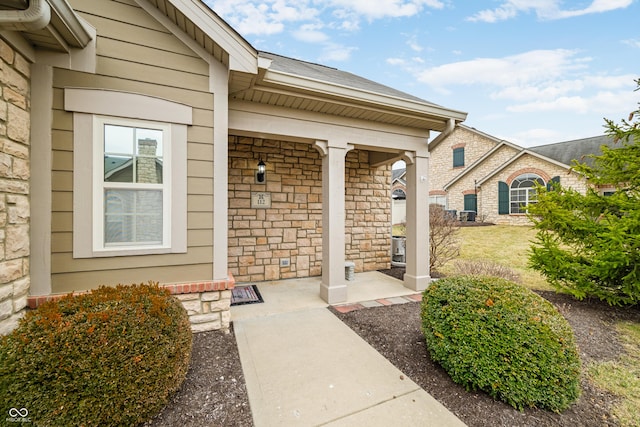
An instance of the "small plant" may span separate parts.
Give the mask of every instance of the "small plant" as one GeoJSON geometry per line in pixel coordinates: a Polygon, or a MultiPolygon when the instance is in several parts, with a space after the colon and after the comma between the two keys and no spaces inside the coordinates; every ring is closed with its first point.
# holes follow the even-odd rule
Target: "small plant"
{"type": "Polygon", "coordinates": [[[536,407],[558,412],[564,410],[579,397],[580,362],[572,331],[567,322],[550,303],[532,292],[514,283],[501,279],[482,277],[459,276],[442,279],[434,283],[425,291],[422,306],[422,328],[431,357],[446,370],[454,382],[461,384],[468,390],[482,390],[520,410],[526,407],[536,407]]]}
{"type": "Polygon", "coordinates": [[[458,275],[479,276],[493,277],[505,279],[517,283],[521,283],[521,275],[514,270],[506,266],[487,260],[457,260],[454,264],[454,274],[458,275]]]}
{"type": "Polygon", "coordinates": [[[429,209],[430,254],[430,270],[436,270],[444,265],[449,261],[456,258],[459,254],[460,250],[460,242],[457,236],[459,229],[459,222],[453,217],[447,213],[441,205],[434,204],[430,204],[429,209]]]}
{"type": "Polygon", "coordinates": [[[182,305],[165,290],[153,284],[128,286],[102,287],[90,293],[77,296],[68,295],[57,301],[49,302],[26,314],[17,329],[0,341],[0,399],[4,415],[12,408],[26,408],[31,421],[38,425],[63,426],[111,426],[136,425],[149,419],[165,405],[170,395],[177,390],[185,378],[191,355],[192,336],[188,317],[182,305]]]}

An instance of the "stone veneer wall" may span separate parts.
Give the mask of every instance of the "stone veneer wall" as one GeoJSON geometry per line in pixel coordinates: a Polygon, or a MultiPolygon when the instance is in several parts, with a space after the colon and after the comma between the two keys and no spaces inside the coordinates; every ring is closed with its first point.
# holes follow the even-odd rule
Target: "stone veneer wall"
{"type": "Polygon", "coordinates": [[[0,99],[0,335],[6,334],[13,330],[27,305],[27,297],[30,286],[29,263],[30,248],[29,231],[30,211],[29,190],[30,168],[30,65],[25,58],[11,48],[4,40],[0,39],[0,90],[2,91],[0,99]]]}
{"type": "MultiPolygon", "coordinates": [[[[309,144],[234,136],[229,137],[229,268],[237,282],[259,281],[316,276],[321,275],[322,257],[322,159],[318,151],[309,144]],[[272,204],[270,209],[251,209],[251,192],[270,192],[272,204]],[[255,172],[260,158],[267,164],[266,184],[255,184],[255,172]],[[281,265],[282,260],[288,260],[288,265],[281,265]]],[[[355,263],[357,272],[389,267],[390,260],[390,224],[391,207],[390,188],[391,174],[390,167],[371,168],[367,151],[351,150],[345,158],[346,258],[355,263]]]]}
{"type": "Polygon", "coordinates": [[[346,155],[346,175],[345,184],[346,200],[345,204],[346,216],[345,226],[346,232],[346,259],[355,262],[355,272],[368,271],[389,268],[390,264],[391,238],[391,182],[392,174],[390,166],[376,168],[372,168],[369,163],[369,151],[353,150],[346,155]]]}
{"type": "Polygon", "coordinates": [[[504,181],[510,185],[513,180],[518,176],[525,173],[535,173],[541,176],[546,180],[550,179],[556,176],[560,176],[560,182],[563,186],[572,188],[577,191],[584,194],[586,191],[587,185],[586,181],[574,172],[570,172],[566,169],[533,156],[529,155],[525,155],[509,166],[498,175],[484,183],[478,197],[479,210],[486,214],[486,221],[498,224],[519,225],[531,225],[530,221],[525,214],[512,214],[498,215],[498,181],[504,181]]]}

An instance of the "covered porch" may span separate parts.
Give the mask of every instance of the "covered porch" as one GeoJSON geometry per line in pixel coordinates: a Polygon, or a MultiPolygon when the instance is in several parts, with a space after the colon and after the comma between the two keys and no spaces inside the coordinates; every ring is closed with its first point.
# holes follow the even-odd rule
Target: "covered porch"
{"type": "MultiPolygon", "coordinates": [[[[254,318],[317,308],[323,308],[329,305],[319,296],[318,289],[322,281],[321,277],[300,278],[269,281],[256,283],[264,302],[252,304],[231,306],[231,322],[254,318]]],[[[355,273],[355,280],[347,282],[348,299],[337,307],[359,304],[365,307],[370,307],[390,304],[405,303],[421,300],[421,293],[412,290],[404,286],[402,281],[377,271],[355,273]]]]}
{"type": "MultiPolygon", "coordinates": [[[[428,203],[429,163],[428,144],[433,130],[443,137],[453,130],[455,123],[465,119],[466,114],[439,106],[340,70],[260,52],[258,76],[236,72],[231,73],[228,103],[228,120],[213,124],[217,135],[214,153],[214,276],[223,278],[230,270],[238,282],[265,281],[284,278],[321,276],[318,284],[320,299],[329,304],[346,303],[350,298],[344,271],[346,261],[356,262],[356,273],[390,267],[391,250],[390,168],[395,161],[403,160],[407,167],[407,218],[406,273],[402,284],[410,291],[420,292],[429,285],[428,203]],[[259,163],[266,164],[266,180],[261,182],[253,175],[259,163]],[[259,210],[254,197],[274,203],[273,209],[259,210]],[[368,199],[359,198],[358,190],[380,194],[368,199]],[[295,275],[283,270],[292,262],[297,262],[295,275]],[[377,254],[364,259],[357,251],[377,254]],[[375,232],[364,230],[370,224],[374,224],[375,232]],[[381,239],[389,240],[387,245],[378,244],[381,239]],[[390,260],[388,265],[380,266],[384,259],[390,260]],[[228,139],[222,142],[222,131],[228,139]],[[356,234],[360,240],[354,245],[356,234]]],[[[214,101],[224,103],[226,99],[218,97],[214,101]]]]}

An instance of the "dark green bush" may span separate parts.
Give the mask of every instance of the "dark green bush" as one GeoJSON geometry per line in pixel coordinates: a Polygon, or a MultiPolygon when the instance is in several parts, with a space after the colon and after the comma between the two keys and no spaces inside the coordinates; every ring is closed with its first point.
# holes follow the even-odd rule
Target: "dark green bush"
{"type": "Polygon", "coordinates": [[[580,396],[580,362],[572,330],[566,321],[550,303],[532,292],[516,284],[503,279],[483,277],[458,276],[439,280],[431,285],[424,293],[422,305],[422,328],[431,357],[443,367],[455,382],[461,384],[468,390],[482,390],[520,410],[526,407],[536,407],[558,412],[566,408],[580,396]]]}
{"type": "Polygon", "coordinates": [[[190,362],[192,338],[188,317],[180,302],[155,284],[126,286],[102,287],[88,294],[77,296],[67,296],[57,301],[49,302],[26,314],[17,329],[0,341],[0,400],[3,414],[7,414],[10,408],[26,408],[29,412],[28,418],[36,425],[67,426],[130,426],[146,421],[158,412],[183,382],[190,362]]]}

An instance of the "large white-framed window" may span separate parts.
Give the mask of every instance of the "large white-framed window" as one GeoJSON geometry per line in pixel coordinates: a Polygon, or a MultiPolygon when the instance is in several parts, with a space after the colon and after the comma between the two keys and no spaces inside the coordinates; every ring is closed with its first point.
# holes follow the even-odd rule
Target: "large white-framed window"
{"type": "Polygon", "coordinates": [[[126,119],[102,116],[94,116],[93,203],[93,251],[122,248],[132,249],[171,248],[171,150],[171,126],[165,123],[126,119]]]}
{"type": "Polygon", "coordinates": [[[510,214],[525,214],[527,211],[527,205],[537,202],[537,192],[536,188],[538,184],[544,186],[545,182],[541,177],[535,174],[527,173],[529,174],[523,174],[514,179],[510,186],[510,214]]]}
{"type": "Polygon", "coordinates": [[[187,127],[192,121],[192,107],[170,101],[145,95],[103,90],[67,88],[65,92],[65,110],[73,112],[74,169],[73,200],[73,257],[80,258],[177,253],[184,253],[187,249],[187,159],[187,127]]]}

